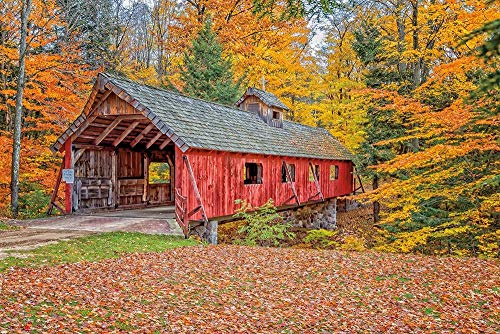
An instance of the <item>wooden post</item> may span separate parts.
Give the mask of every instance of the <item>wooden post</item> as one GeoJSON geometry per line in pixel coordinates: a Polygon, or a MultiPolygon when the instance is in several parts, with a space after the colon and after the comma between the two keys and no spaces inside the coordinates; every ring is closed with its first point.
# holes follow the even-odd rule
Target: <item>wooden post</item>
{"type": "Polygon", "coordinates": [[[294,183],[293,182],[291,174],[289,167],[289,165],[283,159],[283,166],[285,167],[286,173],[286,177],[290,186],[294,197],[298,205],[300,206],[300,201],[297,194],[294,183]]]}
{"type": "MultiPolygon", "coordinates": [[[[72,200],[73,184],[66,183],[65,186],[65,213],[69,215],[72,211],[72,200]]],[[[72,143],[71,139],[67,138],[69,139],[65,142],[65,150],[64,167],[65,169],[69,169],[73,168],[72,161],[72,143]]]]}
{"type": "Polygon", "coordinates": [[[172,160],[168,154],[167,157],[168,163],[170,167],[170,183],[171,201],[174,201],[175,199],[174,189],[175,187],[175,166],[172,160]]]}
{"type": "Polygon", "coordinates": [[[148,153],[144,153],[143,161],[144,167],[144,178],[145,184],[144,182],[143,199],[142,197],[143,202],[147,202],[149,198],[148,190],[149,188],[149,158],[147,154],[148,153]]]}
{"type": "Polygon", "coordinates": [[[118,172],[117,168],[118,168],[117,158],[118,158],[117,152],[116,150],[112,152],[111,169],[111,178],[113,195],[112,196],[112,203],[115,208],[118,207],[119,197],[119,192],[118,177],[118,172]]]}
{"type": "Polygon", "coordinates": [[[64,166],[65,159],[63,157],[56,179],[56,181],[53,192],[47,212],[48,216],[52,214],[53,208],[55,206],[62,212],[60,213],[64,213],[64,212],[56,202],[57,200],[58,191],[60,186],[62,175],[62,170],[64,166]]]}

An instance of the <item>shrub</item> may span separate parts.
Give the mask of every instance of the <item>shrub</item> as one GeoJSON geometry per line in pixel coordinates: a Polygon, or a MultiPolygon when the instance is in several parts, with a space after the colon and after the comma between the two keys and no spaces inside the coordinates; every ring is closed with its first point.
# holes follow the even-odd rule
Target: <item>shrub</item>
{"type": "Polygon", "coordinates": [[[366,250],[365,244],[364,240],[361,239],[355,236],[353,236],[349,235],[344,238],[342,243],[340,247],[340,249],[351,251],[362,251],[366,250]]]}
{"type": "Polygon", "coordinates": [[[334,240],[337,235],[337,231],[333,231],[322,229],[317,230],[311,230],[307,232],[307,236],[304,238],[304,242],[311,245],[313,247],[323,249],[331,248],[335,248],[339,246],[338,242],[334,240]]]}
{"type": "Polygon", "coordinates": [[[290,239],[295,237],[294,233],[287,231],[291,226],[291,224],[283,222],[283,218],[279,215],[272,199],[270,199],[267,203],[256,209],[255,209],[244,200],[237,200],[236,203],[241,205],[234,217],[242,219],[244,223],[244,225],[238,229],[238,233],[243,235],[245,238],[235,240],[236,244],[252,246],[279,246],[281,240],[290,239]]]}
{"type": "Polygon", "coordinates": [[[32,182],[22,182],[20,185],[19,208],[19,218],[24,219],[29,219],[36,218],[44,216],[49,204],[50,200],[50,196],[43,190],[42,186],[32,182]]]}

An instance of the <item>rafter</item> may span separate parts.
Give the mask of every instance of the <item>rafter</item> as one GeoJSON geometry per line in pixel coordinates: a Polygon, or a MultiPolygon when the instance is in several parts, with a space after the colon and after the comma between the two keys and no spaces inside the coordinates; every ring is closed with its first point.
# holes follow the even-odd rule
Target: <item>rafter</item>
{"type": "Polygon", "coordinates": [[[89,114],[91,114],[100,107],[103,102],[107,99],[112,92],[112,90],[107,90],[99,100],[95,107],[93,107],[89,114]]]}
{"type": "Polygon", "coordinates": [[[147,149],[148,149],[163,135],[159,130],[158,133],[147,143],[146,148],[147,149]]]}
{"type": "Polygon", "coordinates": [[[145,136],[154,128],[154,124],[150,124],[130,143],[130,145],[132,148],[136,146],[144,137],[145,136]]]}
{"type": "Polygon", "coordinates": [[[170,138],[166,138],[163,142],[159,147],[160,150],[163,150],[166,146],[167,145],[171,142],[171,139],[170,138]]]}
{"type": "Polygon", "coordinates": [[[131,124],[130,124],[128,128],[122,132],[122,133],[118,138],[113,141],[113,146],[118,146],[124,139],[127,136],[140,124],[140,121],[136,121],[131,124]]]}
{"type": "Polygon", "coordinates": [[[93,144],[95,145],[99,145],[105,137],[107,137],[118,125],[122,120],[121,118],[117,117],[99,136],[94,140],[93,144]]]}

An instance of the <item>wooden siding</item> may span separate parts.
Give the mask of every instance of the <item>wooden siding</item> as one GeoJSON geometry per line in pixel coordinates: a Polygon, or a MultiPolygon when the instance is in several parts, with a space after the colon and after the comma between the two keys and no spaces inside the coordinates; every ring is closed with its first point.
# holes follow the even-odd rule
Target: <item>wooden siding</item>
{"type": "Polygon", "coordinates": [[[74,164],[75,176],[75,182],[72,195],[72,207],[74,211],[101,209],[111,209],[117,207],[159,205],[171,202],[171,184],[148,184],[147,165],[150,160],[148,156],[152,156],[156,159],[167,159],[168,151],[147,154],[142,152],[120,149],[116,151],[101,148],[92,150],[86,148],[74,164]]]}
{"type": "Polygon", "coordinates": [[[170,183],[160,183],[156,184],[149,184],[149,203],[157,205],[158,204],[162,204],[167,203],[171,201],[171,187],[170,183]]]}
{"type": "Polygon", "coordinates": [[[75,181],[73,195],[73,210],[104,208],[109,207],[114,205],[112,171],[113,152],[104,150],[86,150],[74,164],[75,176],[75,181]]]}
{"type": "Polygon", "coordinates": [[[249,112],[258,114],[261,119],[265,122],[271,126],[281,128],[283,127],[283,114],[284,110],[276,107],[270,107],[265,104],[262,100],[255,96],[249,96],[240,104],[240,108],[249,112]],[[273,119],[273,112],[277,112],[279,115],[278,119],[273,119]],[[257,110],[252,110],[257,106],[259,107],[254,109],[257,110]]]}
{"type": "MultiPolygon", "coordinates": [[[[282,183],[282,160],[295,165],[295,187],[301,203],[309,201],[311,196],[318,193],[315,182],[309,180],[309,162],[319,166],[319,182],[324,198],[330,198],[350,194],[353,188],[352,179],[352,162],[270,156],[198,150],[191,150],[186,153],[189,158],[208,218],[232,215],[236,210],[235,200],[244,199],[248,201],[254,206],[262,205],[271,197],[277,206],[289,205],[294,204],[294,198],[287,202],[293,195],[292,189],[288,183],[282,183]],[[263,184],[243,184],[244,164],[247,162],[261,163],[263,167],[263,184]],[[335,180],[330,180],[330,165],[339,165],[339,178],[335,180]]],[[[188,197],[188,212],[196,207],[196,201],[190,179],[182,159],[183,153],[176,149],[175,163],[176,167],[176,187],[181,189],[181,194],[188,197]]],[[[199,213],[190,219],[200,219],[199,213]]],[[[320,199],[318,195],[315,199],[320,199]]]]}

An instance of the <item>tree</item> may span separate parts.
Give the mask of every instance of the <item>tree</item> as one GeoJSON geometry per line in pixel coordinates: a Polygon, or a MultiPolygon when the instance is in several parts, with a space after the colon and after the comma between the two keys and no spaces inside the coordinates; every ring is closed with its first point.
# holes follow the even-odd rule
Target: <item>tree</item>
{"type": "Polygon", "coordinates": [[[104,68],[109,69],[112,65],[112,57],[111,46],[113,34],[118,30],[118,26],[113,14],[113,0],[89,0],[85,1],[73,0],[57,0],[59,6],[62,12],[60,16],[61,21],[64,22],[64,38],[80,44],[80,48],[82,61],[92,69],[100,69],[104,68]]]}
{"type": "Polygon", "coordinates": [[[20,15],[14,15],[21,11],[21,1],[3,1],[0,11],[7,15],[0,15],[1,46],[0,51],[1,74],[0,103],[0,161],[5,162],[0,165],[0,211],[2,215],[7,214],[7,206],[12,214],[17,215],[12,209],[12,201],[18,197],[18,210],[20,218],[26,216],[24,211],[30,209],[22,204],[28,203],[27,198],[32,195],[36,196],[33,185],[43,189],[43,193],[48,192],[55,180],[53,175],[60,162],[60,158],[52,154],[48,147],[81,109],[91,79],[96,74],[88,71],[81,61],[78,44],[64,37],[65,24],[59,18],[60,9],[54,0],[31,0],[31,11],[25,18],[27,22],[25,53],[30,56],[25,57],[24,82],[22,91],[22,103],[17,103],[21,97],[18,93],[20,68],[19,46],[22,39],[21,32],[22,21],[20,15]],[[13,117],[16,104],[21,107],[20,130],[14,135],[13,117]],[[12,190],[13,183],[17,186],[18,192],[12,190]],[[10,182],[11,187],[4,187],[10,182]]]}
{"type": "Polygon", "coordinates": [[[449,7],[447,15],[453,11],[457,19],[453,24],[444,24],[435,43],[446,47],[447,52],[433,56],[436,63],[427,79],[410,92],[404,91],[400,93],[386,89],[377,93],[377,110],[392,113],[391,123],[398,119],[404,120],[404,131],[376,143],[373,147],[378,154],[385,147],[403,147],[408,144],[408,150],[395,150],[392,158],[377,162],[375,172],[385,176],[385,182],[368,196],[372,201],[381,203],[384,208],[379,225],[382,229],[385,242],[377,247],[382,250],[402,252],[417,251],[429,254],[442,254],[500,256],[500,227],[499,223],[500,161],[498,110],[498,86],[491,85],[491,80],[497,71],[495,52],[484,52],[492,49],[491,41],[496,37],[492,31],[469,35],[469,31],[476,31],[495,15],[496,7],[487,8],[478,2],[476,10],[472,11],[459,5],[449,7]],[[478,57],[475,50],[480,50],[487,61],[478,57]],[[462,33],[457,33],[456,21],[461,25],[462,33]],[[412,144],[415,139],[419,141],[418,150],[412,144]],[[467,42],[457,43],[457,38],[467,42]]]}
{"type": "Polygon", "coordinates": [[[13,145],[11,177],[11,208],[13,217],[17,219],[18,213],[19,187],[19,169],[21,145],[21,131],[23,111],[23,97],[25,82],[25,68],[27,53],[28,20],[31,12],[31,0],[26,0],[21,2],[21,29],[19,43],[19,65],[17,85],[14,126],[13,145]]]}
{"type": "Polygon", "coordinates": [[[183,92],[191,96],[230,105],[234,103],[239,96],[239,82],[234,83],[231,60],[227,58],[223,59],[223,51],[221,46],[212,30],[212,24],[209,18],[192,43],[190,50],[184,54],[184,68],[181,73],[181,77],[184,84],[183,92]]]}

